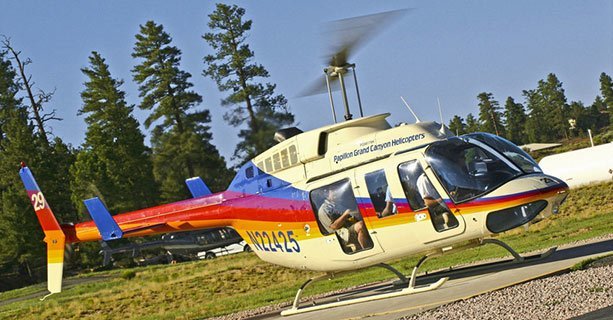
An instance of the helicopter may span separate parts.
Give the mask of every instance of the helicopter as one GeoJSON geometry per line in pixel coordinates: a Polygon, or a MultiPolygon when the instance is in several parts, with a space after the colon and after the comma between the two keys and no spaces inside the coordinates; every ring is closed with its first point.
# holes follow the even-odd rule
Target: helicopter
{"type": "Polygon", "coordinates": [[[197,177],[187,179],[186,184],[194,198],[130,212],[112,215],[98,197],[85,200],[84,204],[93,220],[74,224],[59,224],[29,168],[22,163],[20,175],[45,235],[48,259],[48,295],[61,292],[65,245],[90,241],[106,241],[164,233],[230,226],[237,231],[259,258],[267,262],[291,268],[319,271],[324,273],[305,282],[298,290],[291,308],[280,313],[286,315],[437,289],[444,284],[448,277],[422,287],[414,285],[418,269],[428,258],[485,244],[496,244],[506,249],[520,262],[523,258],[509,246],[491,236],[511,229],[535,223],[557,212],[568,194],[568,185],[557,178],[544,174],[534,159],[517,146],[501,137],[486,133],[473,133],[455,137],[442,123],[418,121],[391,126],[387,120],[389,113],[363,116],[354,65],[347,60],[356,45],[399,14],[395,11],[341,20],[344,40],[330,57],[324,72],[326,89],[335,123],[304,132],[295,127],[278,130],[274,138],[278,143],[242,166],[225,192],[212,193],[203,180],[197,177]],[[374,266],[384,267],[399,277],[404,286],[401,290],[323,305],[300,307],[300,296],[308,285],[344,272],[351,272],[374,266]],[[385,262],[412,255],[423,255],[408,278],[385,262]],[[345,77],[351,72],[354,78],[360,117],[353,120],[348,101],[345,77]],[[340,89],[345,121],[337,122],[333,97],[336,89],[340,89]]]}

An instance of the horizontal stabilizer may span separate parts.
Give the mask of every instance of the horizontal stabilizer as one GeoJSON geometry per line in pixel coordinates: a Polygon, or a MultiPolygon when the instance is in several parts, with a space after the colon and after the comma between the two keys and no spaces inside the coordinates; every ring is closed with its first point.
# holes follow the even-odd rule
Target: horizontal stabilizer
{"type": "Polygon", "coordinates": [[[185,181],[191,193],[194,198],[200,197],[212,194],[212,193],[201,178],[199,177],[195,177],[187,179],[185,181]]]}
{"type": "Polygon", "coordinates": [[[85,200],[84,203],[87,208],[99,231],[103,240],[106,241],[120,239],[124,234],[105,206],[102,202],[98,197],[95,197],[90,199],[85,200]]]}

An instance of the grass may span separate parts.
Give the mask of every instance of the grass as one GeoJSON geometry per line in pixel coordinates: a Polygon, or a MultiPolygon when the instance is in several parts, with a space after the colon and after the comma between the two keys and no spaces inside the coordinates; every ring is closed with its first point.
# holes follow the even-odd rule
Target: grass
{"type": "MultiPolygon", "coordinates": [[[[8,304],[0,305],[0,319],[29,319],[52,318],[72,319],[91,318],[116,319],[189,319],[215,316],[277,303],[287,303],[291,301],[298,287],[307,279],[318,273],[285,268],[262,262],[253,254],[240,254],[214,259],[170,265],[142,267],[126,270],[116,270],[80,275],[79,280],[94,276],[108,276],[104,280],[75,285],[42,302],[38,301],[39,296],[8,304]]],[[[609,234],[613,228],[613,182],[573,190],[558,215],[534,225],[527,231],[521,228],[504,234],[499,237],[520,252],[525,252],[609,234]]],[[[379,268],[373,268],[314,284],[306,290],[306,296],[327,292],[347,287],[391,278],[391,274],[379,268]]],[[[432,270],[508,255],[506,251],[496,246],[484,246],[426,261],[421,271],[432,270]]],[[[42,286],[38,285],[0,294],[0,303],[9,299],[26,296],[41,290],[42,286]]],[[[408,275],[419,257],[413,257],[396,261],[390,264],[408,275]]]]}

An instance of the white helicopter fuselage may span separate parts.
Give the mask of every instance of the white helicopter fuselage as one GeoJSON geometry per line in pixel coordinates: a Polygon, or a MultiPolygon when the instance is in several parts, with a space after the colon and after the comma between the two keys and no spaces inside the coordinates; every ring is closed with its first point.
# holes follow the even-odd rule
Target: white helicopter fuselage
{"type": "Polygon", "coordinates": [[[473,240],[482,239],[500,232],[545,218],[557,209],[566,196],[567,186],[562,182],[535,169],[525,173],[520,166],[484,143],[475,140],[476,145],[462,142],[433,122],[400,125],[392,128],[385,119],[390,114],[383,114],[340,123],[293,136],[265,152],[243,167],[229,188],[238,194],[232,207],[251,208],[252,218],[238,219],[231,224],[251,246],[260,258],[272,263],[294,268],[333,272],[357,269],[413,254],[442,252],[473,240]],[[462,191],[450,191],[449,178],[444,177],[445,172],[434,172],[438,165],[428,150],[434,143],[444,154],[449,138],[474,158],[479,158],[472,173],[464,177],[475,181],[469,194],[458,196],[462,191]],[[352,243],[343,239],[340,232],[332,232],[322,224],[321,209],[327,191],[336,187],[342,195],[339,207],[359,211],[356,217],[364,223],[369,240],[367,246],[362,246],[354,239],[352,243]],[[432,208],[421,202],[417,180],[423,174],[438,194],[442,207],[432,208]],[[504,176],[506,181],[497,181],[497,176],[485,178],[489,173],[487,167],[493,167],[498,162],[497,174],[504,176]],[[387,193],[393,208],[392,213],[381,215],[387,193]],[[279,198],[279,210],[268,209],[279,198]],[[479,189],[479,179],[490,181],[479,189]]]}

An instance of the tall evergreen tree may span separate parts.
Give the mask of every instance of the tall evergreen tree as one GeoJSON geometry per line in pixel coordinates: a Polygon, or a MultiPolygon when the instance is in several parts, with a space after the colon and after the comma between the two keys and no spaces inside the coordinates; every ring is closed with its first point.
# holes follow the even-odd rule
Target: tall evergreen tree
{"type": "Polygon", "coordinates": [[[505,103],[504,115],[505,117],[505,128],[506,138],[515,143],[519,145],[525,143],[524,130],[525,126],[526,116],[524,108],[522,104],[516,103],[512,97],[508,97],[505,103]]]}
{"type": "Polygon", "coordinates": [[[144,144],[144,136],[141,132],[137,121],[132,115],[133,107],[126,104],[124,92],[120,88],[124,81],[112,78],[108,66],[99,53],[93,51],[89,59],[89,67],[80,69],[87,77],[85,88],[81,93],[83,105],[79,111],[79,115],[86,115],[85,121],[88,126],[85,141],[72,168],[72,180],[71,189],[75,206],[84,212],[82,200],[97,195],[102,197],[112,213],[124,212],[148,206],[156,202],[156,190],[149,151],[144,144]]]}
{"type": "Polygon", "coordinates": [[[531,142],[548,141],[555,141],[564,138],[568,138],[569,122],[568,123],[570,109],[567,103],[564,91],[562,84],[553,73],[548,75],[546,80],[539,80],[538,85],[536,90],[524,90],[524,94],[528,111],[528,118],[526,122],[526,132],[531,142]]]}
{"type": "Polygon", "coordinates": [[[477,120],[472,113],[469,113],[466,118],[466,125],[465,129],[466,133],[472,133],[480,131],[480,127],[478,122],[477,120]]]}
{"type": "Polygon", "coordinates": [[[613,81],[610,76],[603,72],[600,76],[600,88],[601,94],[604,100],[604,104],[606,105],[609,116],[609,124],[613,127],[613,81]]]}
{"type": "Polygon", "coordinates": [[[492,133],[499,135],[503,135],[502,114],[498,103],[493,97],[492,93],[481,92],[477,97],[479,100],[479,118],[481,126],[481,131],[492,133]]]}
{"type": "Polygon", "coordinates": [[[466,133],[465,129],[466,125],[463,118],[457,115],[456,115],[450,120],[449,125],[449,127],[450,131],[458,136],[466,133]]]}
{"type": "Polygon", "coordinates": [[[608,127],[610,124],[610,118],[607,106],[605,101],[601,96],[597,96],[592,104],[589,108],[589,113],[593,119],[594,124],[592,128],[594,130],[599,130],[608,127]]]}
{"type": "Polygon", "coordinates": [[[540,95],[534,90],[524,90],[523,95],[526,101],[526,105],[528,110],[528,117],[525,124],[525,132],[527,136],[528,142],[537,142],[552,141],[548,138],[546,122],[546,111],[540,95]]]}
{"type": "Polygon", "coordinates": [[[189,80],[191,74],[179,69],[181,52],[177,47],[171,45],[172,39],[164,30],[162,25],[157,25],[154,21],[149,21],[140,27],[140,33],[136,35],[136,42],[132,56],[142,61],[132,69],[134,79],[139,85],[140,95],[143,99],[139,107],[145,110],[153,110],[144,123],[147,128],[156,123],[152,136],[154,178],[160,183],[161,197],[165,200],[171,201],[180,199],[189,195],[183,182],[185,178],[198,175],[207,181],[212,189],[219,190],[226,186],[230,175],[223,158],[210,142],[212,136],[209,130],[210,114],[208,110],[191,111],[202,101],[202,97],[190,89],[193,85],[189,80]]]}
{"type": "Polygon", "coordinates": [[[270,77],[268,71],[261,65],[253,62],[254,53],[246,42],[247,32],[251,29],[252,21],[243,19],[245,10],[235,5],[217,4],[214,12],[209,15],[210,20],[208,25],[212,32],[203,35],[203,39],[213,48],[214,54],[207,55],[204,59],[206,67],[202,74],[215,80],[220,91],[232,91],[229,95],[222,100],[222,105],[232,107],[223,117],[227,122],[236,127],[246,124],[247,128],[240,131],[239,136],[242,140],[235,149],[234,156],[242,162],[250,159],[272,146],[274,142],[272,138],[275,131],[282,127],[291,125],[294,121],[293,115],[288,112],[286,98],[282,95],[274,95],[276,85],[269,83],[259,83],[258,79],[270,77]]]}
{"type": "Polygon", "coordinates": [[[39,155],[38,142],[33,132],[35,128],[29,124],[27,110],[17,96],[20,89],[15,71],[6,57],[6,52],[0,52],[0,194],[0,271],[14,271],[15,266],[21,266],[20,271],[30,270],[29,266],[34,262],[40,264],[44,253],[44,246],[40,246],[43,236],[35,215],[31,210],[31,206],[18,175],[19,161],[24,161],[28,163],[37,163],[39,155]]]}

